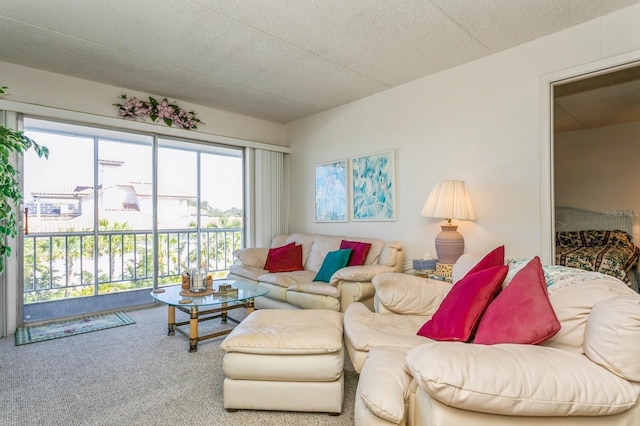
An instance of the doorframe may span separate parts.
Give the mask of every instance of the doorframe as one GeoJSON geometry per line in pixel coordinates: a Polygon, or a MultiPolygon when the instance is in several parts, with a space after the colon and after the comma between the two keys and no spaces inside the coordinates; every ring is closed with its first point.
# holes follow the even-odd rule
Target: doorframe
{"type": "Polygon", "coordinates": [[[539,80],[540,120],[541,149],[540,215],[540,256],[543,263],[548,264],[553,264],[555,259],[554,226],[555,221],[554,184],[554,160],[553,156],[554,148],[554,123],[553,119],[554,87],[558,85],[593,77],[628,68],[640,66],[640,50],[635,50],[624,54],[607,58],[559,71],[542,75],[539,80]]]}

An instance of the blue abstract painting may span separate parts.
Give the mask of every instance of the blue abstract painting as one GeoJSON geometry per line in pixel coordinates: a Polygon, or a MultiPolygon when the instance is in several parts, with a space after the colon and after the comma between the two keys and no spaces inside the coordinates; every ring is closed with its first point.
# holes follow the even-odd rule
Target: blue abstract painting
{"type": "Polygon", "coordinates": [[[348,221],[347,195],[347,160],[343,160],[315,166],[315,222],[344,222],[348,221]]]}
{"type": "Polygon", "coordinates": [[[390,221],[395,220],[395,176],[394,151],[390,151],[352,158],[353,217],[353,221],[390,221]]]}

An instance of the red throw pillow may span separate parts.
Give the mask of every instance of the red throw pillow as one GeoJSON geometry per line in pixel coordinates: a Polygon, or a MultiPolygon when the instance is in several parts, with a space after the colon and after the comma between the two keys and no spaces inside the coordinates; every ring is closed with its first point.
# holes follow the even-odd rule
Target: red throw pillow
{"type": "Polygon", "coordinates": [[[544,274],[539,257],[537,256],[519,271],[500,294],[488,307],[478,326],[474,342],[482,344],[512,343],[523,344],[536,344],[541,343],[553,336],[559,331],[561,326],[549,300],[544,274]]]}
{"type": "Polygon", "coordinates": [[[472,269],[467,272],[466,276],[494,266],[500,266],[504,265],[505,251],[504,245],[502,245],[493,250],[483,257],[472,269]]]}
{"type": "Polygon", "coordinates": [[[263,268],[265,270],[270,270],[270,268],[271,258],[280,256],[282,252],[286,252],[295,246],[295,242],[291,242],[291,243],[278,247],[269,249],[267,258],[265,264],[263,268]]]}
{"type": "Polygon", "coordinates": [[[347,266],[357,266],[364,265],[366,257],[371,247],[370,243],[342,240],[340,245],[340,249],[351,249],[352,251],[351,255],[348,262],[347,266]]]}
{"type": "Polygon", "coordinates": [[[302,270],[304,269],[302,262],[302,245],[297,245],[293,242],[283,246],[270,249],[269,250],[264,269],[272,273],[279,272],[288,272],[302,270]]]}
{"type": "Polygon", "coordinates": [[[502,265],[488,268],[470,275],[467,275],[456,283],[445,297],[438,309],[430,320],[425,323],[418,332],[418,335],[436,340],[449,341],[461,341],[466,342],[471,339],[479,321],[486,308],[498,294],[508,271],[508,266],[502,265]]]}

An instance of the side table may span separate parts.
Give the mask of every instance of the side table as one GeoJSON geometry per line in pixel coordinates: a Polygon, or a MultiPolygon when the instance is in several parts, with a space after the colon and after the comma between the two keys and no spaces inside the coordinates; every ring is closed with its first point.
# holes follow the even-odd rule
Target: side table
{"type": "Polygon", "coordinates": [[[408,271],[408,273],[417,276],[438,280],[447,282],[452,283],[452,276],[453,264],[436,263],[436,270],[421,270],[413,269],[408,271]]]}

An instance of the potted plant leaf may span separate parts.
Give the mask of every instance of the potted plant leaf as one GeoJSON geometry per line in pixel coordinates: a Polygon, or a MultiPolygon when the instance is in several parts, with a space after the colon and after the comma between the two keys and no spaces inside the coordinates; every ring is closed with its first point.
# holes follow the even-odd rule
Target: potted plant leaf
{"type": "MultiPolygon", "coordinates": [[[[11,248],[7,242],[7,238],[16,238],[18,234],[16,215],[16,209],[23,197],[20,189],[19,172],[10,162],[11,156],[14,152],[22,156],[28,149],[34,149],[38,156],[48,158],[49,152],[47,148],[40,145],[20,131],[16,131],[0,125],[0,274],[5,270],[5,258],[11,254],[11,248]]],[[[0,86],[0,95],[6,94],[7,86],[0,86]]]]}

